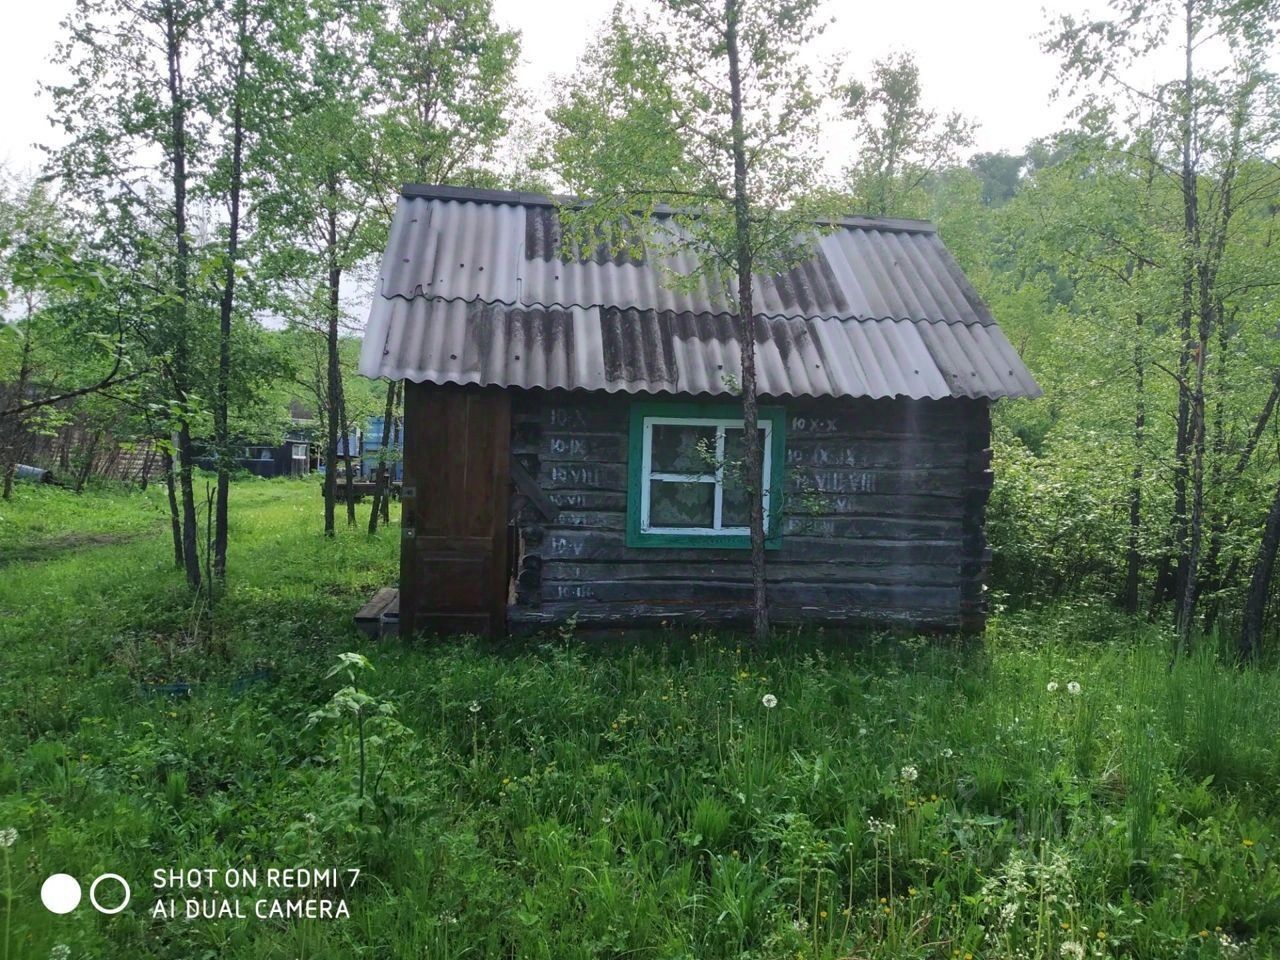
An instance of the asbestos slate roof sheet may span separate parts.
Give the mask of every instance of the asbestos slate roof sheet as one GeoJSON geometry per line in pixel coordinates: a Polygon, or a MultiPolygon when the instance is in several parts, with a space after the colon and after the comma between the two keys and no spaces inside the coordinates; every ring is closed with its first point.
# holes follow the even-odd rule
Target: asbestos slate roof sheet
{"type": "MultiPolygon", "coordinates": [[[[725,293],[704,282],[691,291],[674,291],[664,282],[666,270],[693,273],[692,255],[680,251],[661,265],[599,251],[574,261],[561,256],[558,211],[549,200],[534,195],[439,188],[407,188],[397,207],[363,345],[359,371],[368,376],[430,382],[645,393],[730,394],[740,378],[740,340],[725,293]]],[[[756,277],[758,391],[768,396],[899,397],[1024,397],[1040,395],[1040,389],[929,223],[855,218],[815,237],[812,259],[778,277],[756,277]]]]}

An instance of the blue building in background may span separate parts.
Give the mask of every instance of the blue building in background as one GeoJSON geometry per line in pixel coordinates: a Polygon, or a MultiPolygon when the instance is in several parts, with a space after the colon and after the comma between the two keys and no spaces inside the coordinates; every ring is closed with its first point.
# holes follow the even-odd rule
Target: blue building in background
{"type": "MultiPolygon", "coordinates": [[[[384,417],[369,417],[363,429],[352,430],[346,437],[339,437],[338,458],[340,463],[344,462],[349,451],[353,461],[353,470],[360,479],[375,480],[382,443],[384,417]]],[[[403,434],[399,418],[395,418],[391,425],[391,435],[388,442],[388,471],[390,480],[395,484],[403,479],[403,434]]]]}

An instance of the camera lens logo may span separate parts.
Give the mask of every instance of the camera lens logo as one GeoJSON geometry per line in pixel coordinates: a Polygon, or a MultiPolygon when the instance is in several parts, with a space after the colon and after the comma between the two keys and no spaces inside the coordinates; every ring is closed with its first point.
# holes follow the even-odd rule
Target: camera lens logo
{"type": "MultiPolygon", "coordinates": [[[[127,881],[116,873],[106,873],[97,877],[90,886],[89,895],[90,904],[99,912],[108,915],[118,914],[127,907],[131,898],[131,889],[127,881]],[[116,906],[104,906],[98,899],[99,886],[105,881],[114,881],[123,889],[123,898],[116,906]]],[[[68,914],[78,906],[82,898],[82,889],[75,877],[64,873],[50,875],[43,883],[41,889],[41,901],[50,912],[57,914],[68,914]]]]}
{"type": "Polygon", "coordinates": [[[69,874],[58,873],[50,876],[45,880],[41,888],[41,900],[48,910],[56,914],[68,914],[79,905],[82,895],[81,887],[77,880],[69,874]]]}

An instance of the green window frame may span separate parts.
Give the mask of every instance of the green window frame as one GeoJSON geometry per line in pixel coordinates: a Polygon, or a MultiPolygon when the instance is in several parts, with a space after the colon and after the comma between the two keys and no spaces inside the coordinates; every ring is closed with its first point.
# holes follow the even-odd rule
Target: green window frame
{"type": "MultiPolygon", "coordinates": [[[[723,526],[723,506],[725,483],[723,456],[726,430],[741,429],[743,419],[741,404],[655,401],[633,403],[630,412],[628,453],[627,546],[635,547],[750,549],[750,537],[745,527],[723,526]],[[714,429],[717,459],[698,472],[667,473],[651,470],[654,427],[685,425],[714,429]],[[713,489],[713,517],[711,526],[678,528],[649,525],[651,483],[705,483],[713,489]]],[[[786,413],[782,407],[759,406],[758,421],[765,434],[765,473],[766,547],[772,549],[781,546],[784,482],[786,413]]]]}

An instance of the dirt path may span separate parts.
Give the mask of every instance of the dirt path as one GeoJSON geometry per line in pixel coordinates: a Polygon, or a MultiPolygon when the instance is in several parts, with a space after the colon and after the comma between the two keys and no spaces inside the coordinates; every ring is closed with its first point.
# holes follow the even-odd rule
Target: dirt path
{"type": "Polygon", "coordinates": [[[0,566],[18,562],[28,562],[50,560],[70,551],[83,548],[123,544],[140,538],[154,532],[150,530],[132,530],[133,531],[85,533],[72,533],[22,545],[0,552],[0,566]]]}

